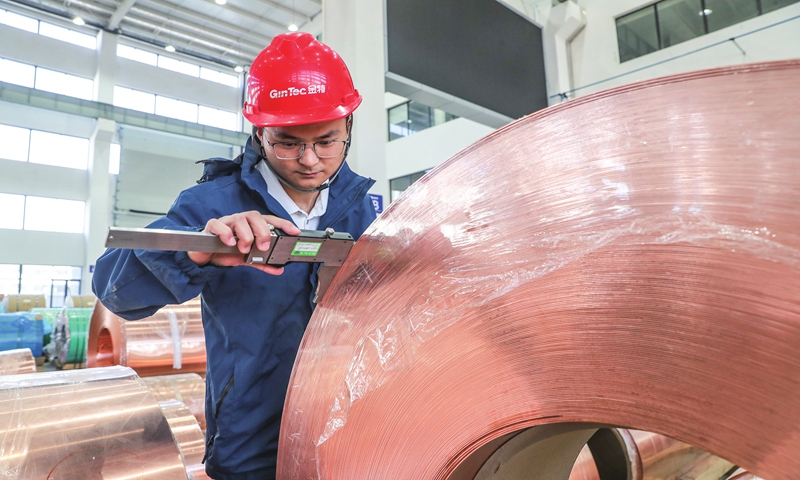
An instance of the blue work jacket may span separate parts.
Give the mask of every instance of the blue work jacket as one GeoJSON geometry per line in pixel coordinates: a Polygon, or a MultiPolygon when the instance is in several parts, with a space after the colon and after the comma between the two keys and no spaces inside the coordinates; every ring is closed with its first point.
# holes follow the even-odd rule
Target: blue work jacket
{"type": "MultiPolygon", "coordinates": [[[[104,306],[128,321],[151,316],[165,304],[180,304],[202,294],[202,313],[207,350],[206,411],[207,427],[206,472],[216,480],[260,480],[274,478],[282,411],[294,360],[313,309],[317,265],[306,263],[288,264],[281,276],[273,276],[247,266],[228,267],[196,266],[184,252],[109,249],[97,260],[92,288],[104,306]]],[[[182,192],[166,215],[152,223],[148,228],[201,231],[209,219],[253,210],[291,220],[290,216],[269,193],[262,174],[254,168],[259,159],[249,141],[240,165],[230,160],[216,159],[206,164],[205,181],[182,192]]],[[[367,193],[374,181],[354,174],[345,163],[338,176],[331,184],[327,210],[320,220],[318,229],[332,228],[338,232],[347,232],[357,239],[377,216],[367,193]]]]}

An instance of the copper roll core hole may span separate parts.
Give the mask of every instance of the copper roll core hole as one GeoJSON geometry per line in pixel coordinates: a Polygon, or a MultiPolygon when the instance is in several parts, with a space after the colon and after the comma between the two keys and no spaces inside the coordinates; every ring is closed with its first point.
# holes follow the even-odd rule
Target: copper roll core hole
{"type": "Polygon", "coordinates": [[[96,360],[97,362],[96,366],[100,367],[113,366],[114,364],[113,357],[114,359],[114,347],[112,337],[108,329],[103,327],[98,336],[96,360]]]}

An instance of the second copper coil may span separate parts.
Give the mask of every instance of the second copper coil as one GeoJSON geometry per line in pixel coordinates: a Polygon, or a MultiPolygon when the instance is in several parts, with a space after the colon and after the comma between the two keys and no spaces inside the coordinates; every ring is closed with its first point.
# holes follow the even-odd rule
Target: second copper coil
{"type": "Polygon", "coordinates": [[[200,427],[204,432],[206,428],[205,415],[205,399],[206,389],[205,380],[197,374],[177,374],[171,375],[148,377],[142,378],[151,392],[159,402],[173,400],[183,403],[192,413],[200,427]]]}
{"type": "Polygon", "coordinates": [[[0,375],[11,375],[37,372],[35,360],[29,348],[11,350],[0,351],[0,375]]]}
{"type": "Polygon", "coordinates": [[[197,373],[205,376],[206,357],[204,333],[199,298],[181,305],[168,305],[150,317],[133,321],[127,321],[110,312],[100,301],[96,302],[90,323],[87,346],[87,367],[119,365],[132,367],[141,377],[182,373],[197,373]]]}
{"type": "Polygon", "coordinates": [[[169,400],[158,402],[168,422],[180,450],[185,467],[188,480],[201,480],[210,478],[206,475],[203,461],[205,450],[205,437],[192,413],[182,402],[175,400],[169,400]]]}

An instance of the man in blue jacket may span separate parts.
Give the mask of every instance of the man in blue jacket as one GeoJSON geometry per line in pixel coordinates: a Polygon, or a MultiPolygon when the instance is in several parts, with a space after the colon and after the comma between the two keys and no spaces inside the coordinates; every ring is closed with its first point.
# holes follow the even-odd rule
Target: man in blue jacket
{"type": "MultiPolygon", "coordinates": [[[[353,111],[362,103],[343,60],[332,50],[306,33],[279,34],[255,60],[250,71],[243,114],[255,127],[243,154],[233,161],[217,159],[208,161],[200,184],[182,192],[166,216],[152,223],[149,228],[201,231],[217,234],[225,244],[238,245],[241,254],[247,253],[254,240],[262,250],[268,245],[270,224],[296,236],[300,229],[323,230],[330,227],[358,238],[376,217],[367,193],[374,181],[352,173],[345,161],[350,142],[353,111]]],[[[129,321],[151,315],[166,304],[180,304],[201,294],[207,353],[206,417],[207,421],[206,472],[215,480],[258,480],[274,478],[281,416],[294,359],[312,311],[317,278],[315,264],[297,263],[281,267],[243,265],[243,255],[109,249],[97,262],[92,285],[104,306],[129,321]]]]}

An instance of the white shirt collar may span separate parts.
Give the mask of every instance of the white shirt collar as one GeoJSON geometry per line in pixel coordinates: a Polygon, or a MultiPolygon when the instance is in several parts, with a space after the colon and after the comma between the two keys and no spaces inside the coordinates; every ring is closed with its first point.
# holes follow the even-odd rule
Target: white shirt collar
{"type": "Polygon", "coordinates": [[[276,199],[292,218],[293,222],[301,229],[308,230],[317,230],[319,223],[319,219],[323,216],[327,209],[329,194],[329,189],[322,190],[318,196],[314,205],[309,213],[302,211],[288,195],[277,177],[266,164],[266,159],[258,163],[256,167],[262,175],[266,183],[269,194],[276,199]]]}

